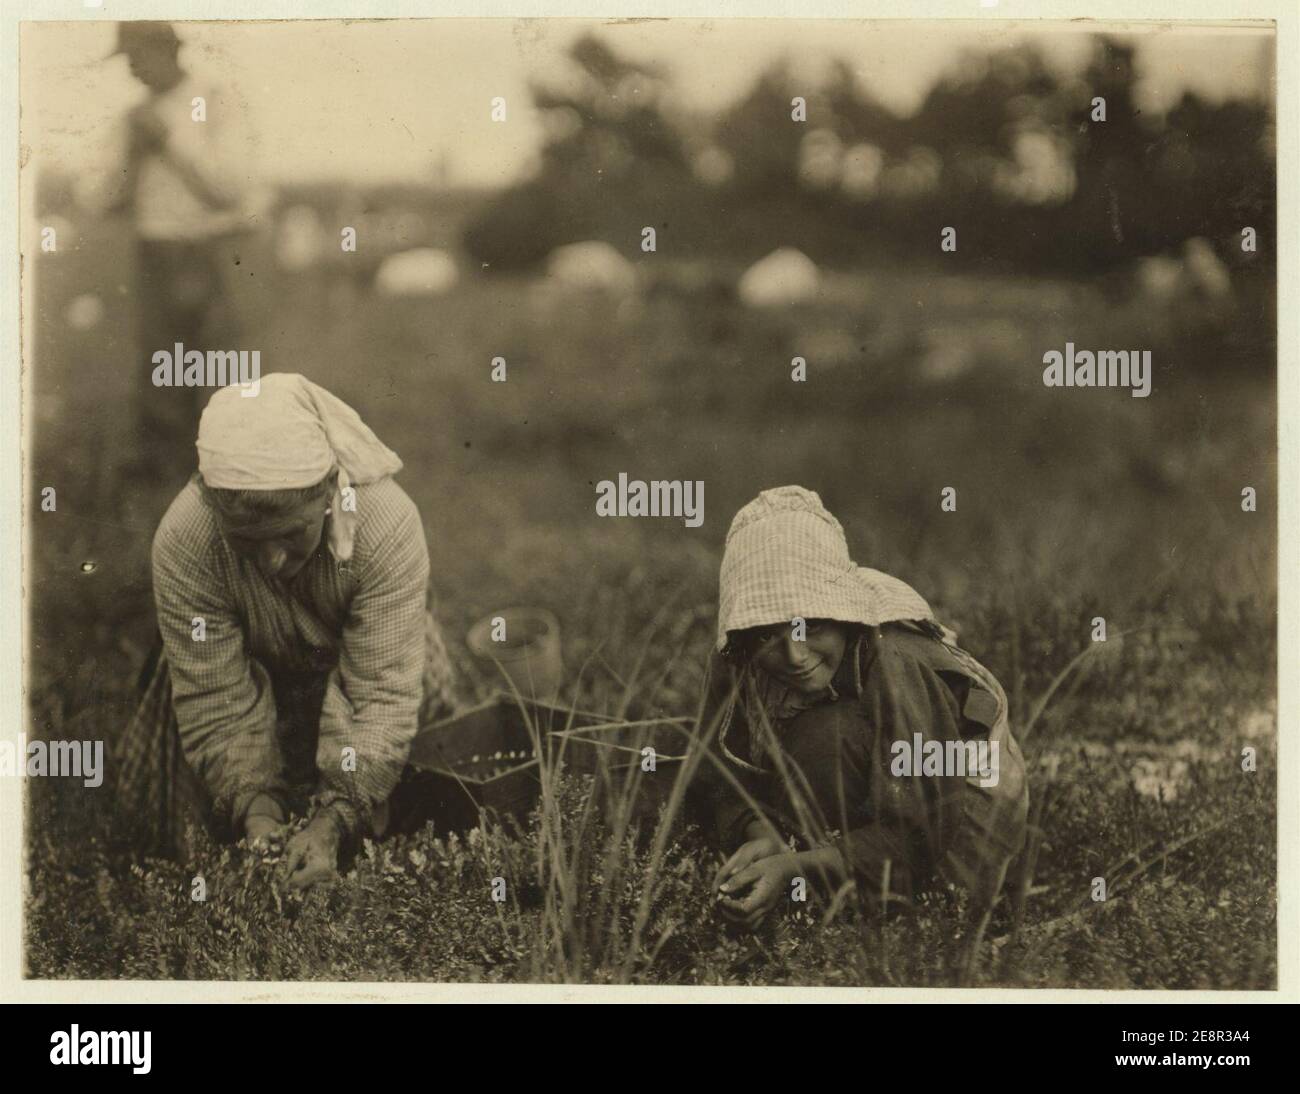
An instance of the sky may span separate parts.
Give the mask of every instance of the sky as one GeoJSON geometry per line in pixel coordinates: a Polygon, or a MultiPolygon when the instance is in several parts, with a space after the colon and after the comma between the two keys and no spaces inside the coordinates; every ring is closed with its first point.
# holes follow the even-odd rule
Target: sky
{"type": "MultiPolygon", "coordinates": [[[[558,78],[565,68],[564,52],[576,37],[594,28],[616,52],[663,67],[683,102],[694,109],[722,109],[743,95],[766,65],[783,56],[812,77],[834,56],[848,61],[866,90],[902,113],[914,110],[935,80],[965,51],[1032,39],[1062,71],[1078,71],[1088,48],[1086,36],[1068,23],[1050,32],[978,21],[934,23],[682,19],[617,23],[567,19],[533,20],[486,18],[357,22],[323,21],[176,24],[184,43],[183,62],[194,75],[234,90],[244,99],[260,172],[270,181],[428,181],[441,165],[451,185],[505,186],[529,172],[544,133],[528,97],[529,80],[558,78]],[[507,101],[507,123],[490,122],[491,100],[499,95],[507,101]]],[[[116,41],[111,22],[24,23],[21,53],[22,141],[39,160],[77,170],[105,125],[143,95],[121,57],[104,60],[116,41]]],[[[1182,25],[1176,29],[1151,25],[1137,33],[1140,108],[1160,112],[1189,88],[1213,101],[1272,94],[1267,32],[1182,25]]]]}

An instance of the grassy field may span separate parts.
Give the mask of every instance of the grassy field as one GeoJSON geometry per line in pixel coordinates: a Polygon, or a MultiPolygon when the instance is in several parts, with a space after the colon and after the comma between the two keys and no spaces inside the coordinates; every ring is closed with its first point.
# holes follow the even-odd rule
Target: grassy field
{"type": "MultiPolygon", "coordinates": [[[[525,839],[489,826],[465,836],[429,831],[367,848],[344,879],[296,904],[259,877],[276,866],[212,846],[190,865],[137,860],[113,842],[111,778],[97,791],[62,780],[29,780],[27,957],[31,976],[1006,985],[1165,988],[1265,988],[1276,980],[1275,419],[1271,302],[1249,284],[1226,328],[1079,284],[897,267],[834,272],[818,305],[783,315],[752,315],[722,295],[665,290],[628,304],[557,297],[530,280],[471,280],[437,301],[378,300],[354,284],[289,282],[250,243],[230,270],[244,330],[238,346],[261,349],[263,371],[302,371],[348,400],[407,463],[399,480],[423,511],[440,614],[471,699],[491,690],[460,641],[474,618],[517,602],[548,607],[561,618],[569,673],[562,700],[616,718],[692,714],[715,618],[717,565],[730,516],[760,489],[792,482],[817,490],[845,525],[856,559],[911,581],[1005,684],[1031,771],[1033,838],[985,937],[974,947],[960,902],[942,898],[881,922],[846,902],[791,911],[754,938],[731,935],[709,909],[710,857],[678,815],[641,827],[593,802],[582,779],[553,770],[525,839]],[[1070,341],[1083,348],[1151,348],[1154,393],[1043,388],[1041,355],[1070,341]],[[594,483],[623,472],[632,477],[705,480],[705,523],[597,518],[594,483]],[[793,356],[808,360],[808,383],[789,382],[793,356]],[[488,381],[494,356],[507,358],[509,382],[488,381]],[[508,878],[507,902],[491,901],[489,879],[508,878]],[[1242,487],[1256,487],[1260,511],[1241,511],[1242,487]],[[958,489],[957,512],[939,511],[945,486],[958,489]],[[1093,617],[1105,617],[1109,641],[1091,643],[1093,617]],[[189,899],[195,874],[203,874],[209,899],[189,899]],[[1097,876],[1108,879],[1108,901],[1089,899],[1097,876]],[[1258,750],[1257,771],[1242,772],[1244,746],[1258,750]]],[[[29,497],[55,485],[59,509],[29,516],[29,734],[115,741],[131,709],[133,683],[153,631],[147,562],[151,529],[190,468],[160,468],[155,482],[121,477],[132,358],[129,249],[113,227],[86,226],[78,246],[39,262],[30,394],[29,497]],[[107,313],[87,331],[67,326],[64,307],[83,292],[100,296],[107,313]]]]}

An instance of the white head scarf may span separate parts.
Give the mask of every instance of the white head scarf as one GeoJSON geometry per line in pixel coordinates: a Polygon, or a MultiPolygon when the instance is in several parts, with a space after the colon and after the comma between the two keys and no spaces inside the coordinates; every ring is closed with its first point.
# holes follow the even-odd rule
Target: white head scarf
{"type": "Polygon", "coordinates": [[[843,529],[816,493],[798,486],[786,486],[765,491],[738,512],[729,529],[721,565],[717,649],[725,649],[730,631],[790,622],[793,618],[820,618],[876,626],[889,622],[934,620],[929,604],[905,582],[876,570],[857,566],[850,557],[843,529]]]}
{"type": "Polygon", "coordinates": [[[207,486],[219,489],[250,490],[298,489],[318,483],[337,467],[338,479],[331,505],[330,550],[340,562],[351,559],[357,518],[354,507],[342,504],[348,487],[373,483],[400,471],[403,462],[377,438],[348,404],[299,374],[274,373],[262,377],[259,394],[248,398],[238,386],[223,387],[213,394],[201,417],[197,442],[199,470],[207,486]]]}

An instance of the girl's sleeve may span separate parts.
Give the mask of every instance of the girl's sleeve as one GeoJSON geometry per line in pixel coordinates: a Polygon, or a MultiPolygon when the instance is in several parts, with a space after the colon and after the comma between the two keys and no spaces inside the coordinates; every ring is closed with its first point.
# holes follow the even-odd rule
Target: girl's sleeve
{"type": "Polygon", "coordinates": [[[401,777],[417,727],[425,661],[424,616],[429,574],[428,556],[420,514],[408,496],[393,484],[391,489],[358,495],[358,505],[383,506],[368,522],[366,557],[356,559],[358,585],[342,633],[339,663],[329,682],[321,714],[317,758],[319,781],[313,801],[317,810],[332,809],[346,832],[355,833],[370,824],[372,810],[388,798],[401,777]]]}
{"type": "Polygon", "coordinates": [[[184,527],[165,519],[153,541],[152,565],[156,613],[171,676],[172,700],[185,759],[213,798],[214,816],[238,833],[248,806],[258,794],[284,798],[283,766],[276,733],[276,712],[270,679],[260,665],[247,654],[243,629],[209,559],[191,543],[184,527]]]}
{"type": "MultiPolygon", "coordinates": [[[[727,777],[728,770],[742,787],[747,785],[743,775],[723,759],[719,743],[721,723],[729,708],[736,706],[736,684],[729,666],[721,655],[714,651],[706,667],[699,730],[704,747],[699,767],[691,784],[691,795],[697,813],[713,841],[728,854],[744,843],[746,827],[759,816],[741,791],[727,777]]],[[[733,736],[739,731],[733,726],[730,732],[733,736]]],[[[740,718],[738,711],[733,717],[740,718]]]]}
{"type": "Polygon", "coordinates": [[[873,885],[880,886],[886,861],[899,888],[906,888],[911,881],[931,874],[952,846],[962,823],[965,775],[903,773],[903,745],[914,762],[912,771],[917,771],[921,758],[915,746],[962,740],[963,715],[959,700],[933,667],[912,652],[886,641],[880,644],[877,657],[863,681],[863,699],[867,737],[843,762],[860,768],[852,782],[869,785],[873,816],[870,824],[849,832],[838,842],[851,872],[873,885]]]}

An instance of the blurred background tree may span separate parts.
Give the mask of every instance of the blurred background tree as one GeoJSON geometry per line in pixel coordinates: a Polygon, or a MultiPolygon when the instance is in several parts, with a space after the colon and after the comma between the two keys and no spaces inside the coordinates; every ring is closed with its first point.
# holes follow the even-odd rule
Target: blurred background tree
{"type": "Polygon", "coordinates": [[[560,244],[598,237],[630,249],[645,221],[632,225],[626,211],[660,204],[666,187],[676,193],[690,188],[690,174],[685,142],[665,108],[666,79],[654,68],[622,58],[592,34],[578,39],[569,50],[572,79],[562,84],[532,84],[533,106],[543,114],[548,136],[534,174],[527,181],[489,200],[478,218],[467,227],[464,242],[471,254],[490,269],[504,270],[534,265],[560,244]]]}
{"type": "Polygon", "coordinates": [[[619,55],[591,34],[570,49],[571,79],[531,89],[549,131],[533,177],[490,198],[465,232],[464,244],[476,259],[494,271],[536,265],[558,244],[600,238],[633,256],[644,224],[672,234],[672,253],[743,264],[779,245],[798,246],[819,262],[844,263],[937,257],[940,228],[960,225],[962,242],[950,262],[963,268],[1078,273],[1110,270],[1141,256],[1173,252],[1188,238],[1206,237],[1230,266],[1258,260],[1239,248],[1241,226],[1256,227],[1264,248],[1272,248],[1274,179],[1268,106],[1252,102],[1210,103],[1189,92],[1164,116],[1145,115],[1138,107],[1135,47],[1107,35],[1094,38],[1092,58],[1079,76],[1060,74],[1034,46],[966,54],[932,87],[914,114],[901,117],[866,91],[847,62],[834,60],[817,80],[795,79],[787,61],[770,64],[738,102],[714,116],[692,115],[674,105],[665,73],[619,55]],[[791,120],[795,95],[806,100],[807,122],[791,120]],[[1097,98],[1104,100],[1104,120],[1094,116],[1097,98]]]}

